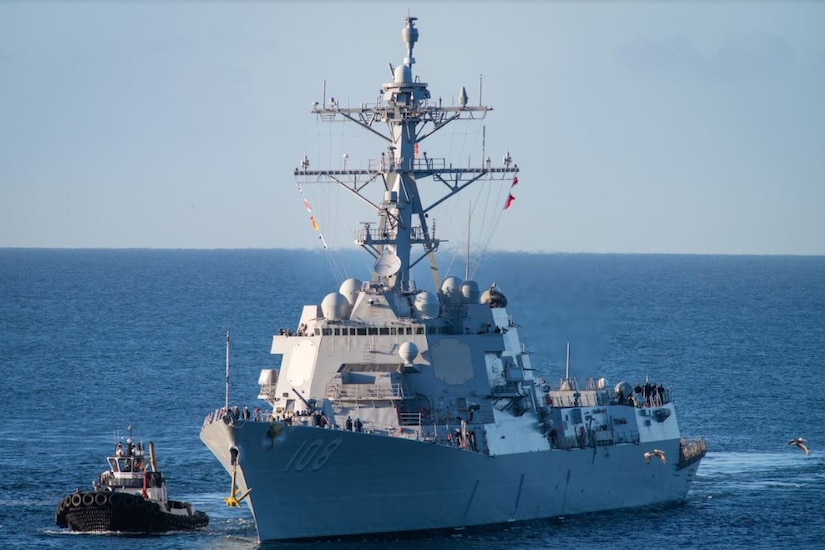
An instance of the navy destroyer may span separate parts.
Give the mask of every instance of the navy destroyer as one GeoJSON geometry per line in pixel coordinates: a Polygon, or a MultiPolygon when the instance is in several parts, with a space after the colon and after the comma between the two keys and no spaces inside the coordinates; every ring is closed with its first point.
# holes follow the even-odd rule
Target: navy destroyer
{"type": "Polygon", "coordinates": [[[378,221],[362,224],[355,241],[375,259],[369,280],[347,279],[318,303],[305,305],[294,328],[274,335],[270,353],[281,357],[280,368],[261,371],[259,397],[268,404],[259,415],[233,414],[225,406],[206,416],[199,436],[233,478],[228,505],[248,504],[261,541],[315,539],[464,528],[684,501],[705,452],[704,440],[689,441],[680,433],[670,389],[644,382],[609,385],[603,378],[578,382],[567,373],[552,383],[537,377],[501,289],[450,276],[441,281],[434,257],[440,243],[427,216],[432,209],[478,181],[496,179],[506,184],[519,172],[508,153],[499,167],[486,160],[477,168],[455,168],[443,158],[418,156],[418,143],[456,120],[483,119],[491,107],[469,104],[464,87],[454,107],[431,99],[427,84],[413,76],[413,49],[419,36],[415,17],[407,17],[401,33],[407,53],[375,103],[345,108],[333,99],[312,105],[312,112],[325,121],[349,121],[386,140],[387,148],[364,169],[310,170],[306,157],[294,173],[297,183],[339,183],[375,209],[378,221]],[[429,261],[435,291],[420,290],[411,277],[414,265],[429,261]],[[426,179],[440,195],[428,200],[422,191],[426,179]]]}

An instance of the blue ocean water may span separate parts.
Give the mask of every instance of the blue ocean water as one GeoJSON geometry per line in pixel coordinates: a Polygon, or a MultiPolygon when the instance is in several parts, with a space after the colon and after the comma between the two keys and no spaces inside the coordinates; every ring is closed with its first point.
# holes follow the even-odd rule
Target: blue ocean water
{"type": "MultiPolygon", "coordinates": [[[[367,277],[368,267],[359,256],[278,250],[53,250],[1,249],[0,262],[0,391],[5,419],[0,425],[0,548],[257,548],[249,510],[227,509],[223,503],[230,480],[197,437],[204,415],[225,402],[225,332],[231,331],[231,402],[256,406],[258,371],[278,365],[268,353],[272,335],[281,327],[294,327],[304,303],[318,303],[341,283],[343,274],[367,277]],[[143,441],[153,440],[173,497],[188,500],[212,517],[204,531],[148,537],[72,534],[53,525],[56,502],[75,487],[90,488],[115,440],[131,423],[143,441]]],[[[519,524],[491,531],[374,542],[331,542],[324,547],[438,548],[741,548],[818,547],[825,538],[825,257],[646,255],[543,255],[491,253],[473,278],[483,287],[495,281],[508,297],[510,309],[541,376],[553,380],[563,376],[566,344],[571,343],[571,373],[580,379],[597,374],[612,383],[650,379],[673,387],[682,432],[707,439],[709,450],[685,505],[662,509],[624,511],[519,524]],[[812,452],[808,457],[786,442],[797,435],[807,437],[812,452]]],[[[314,547],[310,544],[277,544],[264,547],[314,547]]],[[[417,274],[420,288],[429,284],[417,274]]]]}

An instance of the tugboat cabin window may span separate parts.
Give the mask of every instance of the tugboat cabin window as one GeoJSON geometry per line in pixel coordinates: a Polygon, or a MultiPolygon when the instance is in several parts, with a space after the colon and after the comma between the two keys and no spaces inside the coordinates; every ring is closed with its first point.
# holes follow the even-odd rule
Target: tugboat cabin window
{"type": "Polygon", "coordinates": [[[129,457],[119,458],[118,457],[115,471],[126,472],[139,472],[143,470],[144,465],[143,461],[139,458],[129,457]]]}

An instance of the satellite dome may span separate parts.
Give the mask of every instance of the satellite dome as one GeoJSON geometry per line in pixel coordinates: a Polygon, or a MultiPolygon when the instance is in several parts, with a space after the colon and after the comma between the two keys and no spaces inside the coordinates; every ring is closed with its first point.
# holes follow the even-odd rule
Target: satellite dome
{"type": "Polygon", "coordinates": [[[433,318],[438,316],[439,306],[437,298],[431,293],[427,291],[423,291],[416,294],[414,303],[415,309],[425,316],[433,318]]]}
{"type": "Polygon", "coordinates": [[[398,350],[398,354],[405,364],[411,364],[418,354],[418,349],[415,343],[408,341],[401,344],[398,350]]]}
{"type": "Polygon", "coordinates": [[[462,298],[461,291],[462,281],[460,278],[453,276],[448,276],[443,282],[441,286],[441,292],[444,297],[446,302],[451,304],[460,303],[462,298]]]}
{"type": "Polygon", "coordinates": [[[468,280],[461,285],[461,293],[463,298],[465,302],[473,304],[479,303],[480,295],[478,284],[474,281],[468,280]]]}
{"type": "Polygon", "coordinates": [[[396,67],[394,72],[393,79],[393,84],[399,84],[412,83],[412,72],[410,67],[402,64],[396,67]]]}
{"type": "Polygon", "coordinates": [[[617,395],[621,393],[625,397],[632,395],[633,389],[630,383],[624,381],[620,381],[622,382],[617,383],[614,390],[617,395]]]}
{"type": "Polygon", "coordinates": [[[349,316],[350,309],[350,305],[346,297],[339,293],[335,292],[327,295],[322,302],[321,307],[323,315],[326,320],[343,320],[349,316]]]}
{"type": "Polygon", "coordinates": [[[387,246],[383,250],[380,255],[375,261],[374,266],[374,273],[383,277],[388,277],[398,272],[402,265],[401,259],[397,256],[395,252],[391,247],[387,246]]]}
{"type": "Polygon", "coordinates": [[[481,296],[481,303],[485,304],[489,304],[491,308],[507,307],[507,300],[505,296],[494,283],[489,289],[484,291],[481,296]]]}
{"type": "Polygon", "coordinates": [[[350,305],[353,306],[356,300],[362,286],[362,281],[355,278],[349,278],[342,283],[339,289],[339,293],[344,296],[350,305]]]}

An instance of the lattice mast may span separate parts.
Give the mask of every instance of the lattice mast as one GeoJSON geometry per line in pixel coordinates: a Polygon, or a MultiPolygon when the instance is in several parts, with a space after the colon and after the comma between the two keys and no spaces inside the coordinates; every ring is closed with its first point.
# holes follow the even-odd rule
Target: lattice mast
{"type": "Polygon", "coordinates": [[[334,121],[340,117],[357,124],[385,140],[389,144],[378,159],[370,160],[368,170],[310,170],[306,155],[294,174],[297,179],[306,183],[333,181],[355,194],[378,211],[378,228],[365,221],[355,240],[375,258],[373,281],[395,290],[413,290],[410,275],[411,269],[425,257],[429,256],[437,290],[440,283],[433,256],[439,245],[434,228],[427,225],[427,213],[440,204],[483,177],[501,179],[518,172],[518,168],[506,154],[503,167],[492,167],[489,157],[477,168],[454,168],[441,158],[418,157],[418,144],[451,122],[460,119],[483,119],[493,107],[468,105],[466,89],[462,87],[457,106],[442,106],[440,100],[433,105],[427,85],[412,76],[413,50],[419,34],[415,26],[416,17],[406,17],[402,35],[406,48],[406,55],[402,64],[394,68],[390,65],[392,81],[382,85],[382,94],[375,105],[362,104],[356,108],[340,107],[337,100],[331,98],[323,104],[314,103],[311,111],[326,121],[334,121]],[[424,207],[417,182],[428,177],[442,184],[444,192],[441,197],[424,207]],[[365,195],[366,186],[380,180],[384,186],[382,200],[376,204],[365,195]],[[413,260],[412,251],[417,244],[423,247],[422,254],[413,260]],[[380,123],[386,123],[388,135],[378,129],[380,123]]]}

